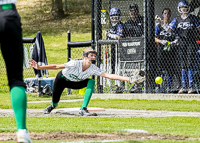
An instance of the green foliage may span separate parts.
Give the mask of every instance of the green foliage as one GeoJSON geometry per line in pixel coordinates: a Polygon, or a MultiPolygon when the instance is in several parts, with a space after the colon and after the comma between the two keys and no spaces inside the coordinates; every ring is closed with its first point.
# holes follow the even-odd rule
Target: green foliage
{"type": "Polygon", "coordinates": [[[19,14],[20,14],[22,23],[23,33],[24,37],[34,36],[37,32],[38,31],[42,31],[40,32],[44,35],[51,35],[53,36],[58,35],[62,35],[62,34],[67,32],[67,30],[72,30],[73,32],[82,33],[87,33],[91,31],[91,4],[90,0],[67,0],[67,7],[68,11],[66,12],[65,13],[65,17],[62,19],[52,19],[51,11],[51,7],[52,1],[50,0],[40,0],[36,2],[32,1],[18,0],[17,6],[19,14]]]}

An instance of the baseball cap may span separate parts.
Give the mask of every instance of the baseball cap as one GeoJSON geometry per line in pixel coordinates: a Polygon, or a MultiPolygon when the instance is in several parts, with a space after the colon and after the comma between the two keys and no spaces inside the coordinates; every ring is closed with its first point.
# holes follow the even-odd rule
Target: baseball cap
{"type": "Polygon", "coordinates": [[[138,11],[138,5],[136,4],[130,4],[129,6],[129,10],[138,11]]]}

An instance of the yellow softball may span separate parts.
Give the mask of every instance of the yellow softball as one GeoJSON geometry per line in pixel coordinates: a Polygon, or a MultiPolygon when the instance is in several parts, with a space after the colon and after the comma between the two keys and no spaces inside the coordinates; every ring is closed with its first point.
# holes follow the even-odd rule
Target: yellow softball
{"type": "Polygon", "coordinates": [[[163,79],[161,79],[163,78],[159,76],[155,78],[155,83],[158,84],[162,84],[163,79]]]}

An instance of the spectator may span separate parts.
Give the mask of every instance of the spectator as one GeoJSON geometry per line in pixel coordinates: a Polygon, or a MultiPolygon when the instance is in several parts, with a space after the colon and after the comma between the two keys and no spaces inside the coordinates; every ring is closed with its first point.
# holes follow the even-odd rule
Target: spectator
{"type": "MultiPolygon", "coordinates": [[[[139,8],[137,4],[134,3],[129,5],[129,9],[130,19],[124,23],[124,37],[126,38],[137,37],[141,37],[143,34],[144,33],[143,26],[144,25],[143,20],[144,19],[139,13],[139,8]]],[[[138,85],[134,85],[130,90],[131,93],[141,93],[142,91],[142,85],[136,84],[138,85]]]]}
{"type": "MultiPolygon", "coordinates": [[[[167,93],[171,93],[172,91],[172,87],[173,75],[175,72],[176,63],[177,47],[175,46],[168,47],[171,49],[163,49],[165,48],[168,41],[172,43],[176,43],[177,39],[175,39],[176,34],[173,32],[169,33],[162,28],[161,24],[157,24],[155,28],[155,42],[158,43],[159,43],[157,49],[158,70],[158,76],[164,77],[163,78],[164,80],[167,75],[167,93]]],[[[169,8],[164,8],[162,12],[163,22],[167,25],[170,23],[171,11],[169,8]]],[[[157,85],[156,90],[156,92],[161,93],[165,93],[166,91],[164,87],[164,81],[161,86],[160,88],[160,85],[157,85]]]]}
{"type": "Polygon", "coordinates": [[[200,27],[199,23],[198,18],[194,15],[189,14],[190,10],[190,8],[189,3],[185,0],[181,0],[178,4],[178,10],[181,14],[181,15],[173,19],[173,20],[169,25],[169,26],[166,25],[161,22],[162,26],[165,30],[169,32],[177,30],[179,38],[179,42],[178,40],[179,46],[179,51],[181,64],[182,70],[182,87],[179,91],[178,93],[180,94],[188,92],[186,93],[190,94],[195,93],[195,90],[193,86],[194,76],[194,65],[196,61],[195,56],[198,46],[196,42],[197,38],[197,32],[199,32],[200,31],[200,27]],[[189,78],[189,85],[186,84],[189,78]],[[188,75],[188,79],[187,78],[188,75]]]}
{"type": "Polygon", "coordinates": [[[137,4],[130,4],[129,8],[130,18],[129,20],[124,23],[124,37],[128,38],[133,37],[141,37],[143,34],[144,33],[143,26],[144,25],[143,20],[144,19],[139,13],[139,9],[137,4]]]}

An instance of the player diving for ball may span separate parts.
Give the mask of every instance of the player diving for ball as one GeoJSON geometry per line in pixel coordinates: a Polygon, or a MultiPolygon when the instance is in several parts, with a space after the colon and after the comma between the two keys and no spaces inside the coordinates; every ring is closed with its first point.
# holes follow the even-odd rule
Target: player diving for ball
{"type": "Polygon", "coordinates": [[[115,74],[111,74],[104,72],[93,64],[95,61],[97,53],[93,49],[89,48],[86,48],[83,52],[83,60],[72,60],[66,63],[58,65],[56,64],[52,64],[43,66],[39,66],[38,63],[33,60],[30,60],[30,66],[38,70],[45,69],[63,69],[57,75],[54,84],[52,99],[52,105],[48,106],[44,111],[44,114],[49,114],[53,109],[57,107],[62,93],[65,88],[77,89],[81,89],[82,88],[87,87],[85,93],[83,103],[80,109],[79,114],[82,116],[86,116],[90,115],[90,114],[87,109],[88,104],[92,95],[95,84],[95,80],[93,79],[88,79],[89,76],[95,75],[111,79],[111,80],[115,80],[128,81],[131,83],[143,82],[145,78],[144,76],[144,72],[142,71],[135,72],[134,76],[130,77],[126,77],[117,75],[115,74]]]}
{"type": "Polygon", "coordinates": [[[189,14],[190,10],[190,8],[189,3],[185,0],[181,0],[178,4],[178,12],[182,14],[181,15],[173,19],[173,21],[168,25],[164,24],[157,15],[156,20],[160,22],[162,26],[166,31],[171,32],[177,30],[179,39],[178,39],[177,43],[179,43],[179,52],[181,64],[182,72],[182,87],[179,91],[178,94],[185,93],[191,94],[195,92],[193,85],[194,77],[194,65],[196,61],[195,56],[198,46],[196,42],[197,38],[197,35],[200,31],[200,25],[197,17],[194,15],[189,14]],[[188,80],[189,78],[189,84],[187,84],[188,80]]]}

